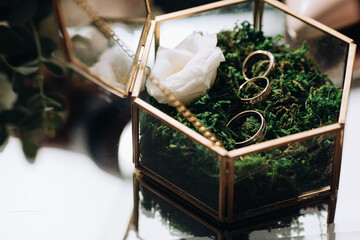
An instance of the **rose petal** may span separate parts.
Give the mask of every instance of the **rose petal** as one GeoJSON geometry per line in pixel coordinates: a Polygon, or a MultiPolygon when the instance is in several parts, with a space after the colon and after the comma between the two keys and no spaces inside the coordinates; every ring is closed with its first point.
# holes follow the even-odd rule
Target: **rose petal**
{"type": "MultiPolygon", "coordinates": [[[[168,89],[175,97],[186,105],[195,99],[205,94],[212,86],[216,77],[216,71],[220,63],[221,62],[226,61],[220,48],[216,47],[217,39],[216,34],[206,35],[201,35],[198,33],[193,33],[181,42],[175,49],[171,49],[160,47],[157,53],[156,61],[152,70],[153,77],[159,81],[161,85],[168,89]]],[[[146,85],[149,94],[155,98],[160,103],[164,103],[168,104],[169,102],[165,95],[149,80],[146,85]]]]}

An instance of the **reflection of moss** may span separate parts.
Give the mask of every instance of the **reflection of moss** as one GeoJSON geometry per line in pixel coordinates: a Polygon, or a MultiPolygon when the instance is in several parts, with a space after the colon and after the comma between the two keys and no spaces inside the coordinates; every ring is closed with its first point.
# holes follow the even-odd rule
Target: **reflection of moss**
{"type": "Polygon", "coordinates": [[[215,239],[216,233],[193,218],[189,216],[179,209],[178,209],[171,204],[155,194],[148,189],[144,187],[140,187],[140,190],[142,198],[140,204],[142,209],[148,212],[143,214],[146,215],[155,216],[157,212],[160,214],[162,223],[167,227],[169,227],[169,230],[173,232],[180,232],[180,235],[190,234],[196,237],[209,237],[209,239],[215,239]]]}
{"type": "MultiPolygon", "coordinates": [[[[305,42],[299,49],[291,49],[278,43],[281,38],[265,37],[262,32],[254,30],[249,23],[245,22],[240,25],[236,25],[232,31],[223,31],[218,34],[218,46],[223,50],[226,61],[219,66],[215,83],[209,92],[191,103],[188,107],[222,142],[227,150],[236,149],[235,143],[240,139],[245,139],[253,133],[258,124],[249,119],[251,124],[243,124],[241,131],[227,128],[226,123],[239,112],[250,109],[255,109],[262,113],[267,122],[267,131],[264,141],[308,130],[337,122],[342,92],[341,88],[334,86],[329,78],[321,72],[308,52],[308,47],[305,42]],[[246,56],[255,50],[267,50],[273,53],[276,60],[275,70],[268,76],[272,89],[268,97],[255,105],[244,105],[239,101],[238,88],[244,81],[241,71],[242,63],[246,56]]],[[[236,161],[236,177],[235,194],[237,211],[242,211],[280,200],[295,196],[303,192],[328,185],[330,177],[330,170],[333,151],[334,135],[316,138],[260,153],[243,157],[236,161]]],[[[149,115],[144,115],[140,121],[140,148],[143,164],[147,166],[201,200],[217,209],[213,198],[217,198],[219,165],[216,158],[208,150],[193,142],[149,115]]],[[[144,92],[144,97],[154,106],[186,125],[192,127],[174,108],[158,103],[144,92]]],[[[261,75],[264,70],[264,59],[255,63],[251,70],[253,76],[261,75]]]]}
{"type": "MultiPolygon", "coordinates": [[[[194,237],[202,237],[205,239],[216,239],[217,233],[176,207],[147,188],[140,185],[140,202],[139,207],[142,211],[140,215],[144,215],[148,217],[154,217],[160,215],[160,219],[154,219],[157,221],[161,220],[164,226],[168,228],[170,232],[174,232],[174,236],[179,235],[191,235],[194,237]]],[[[252,232],[266,229],[268,234],[273,230],[277,233],[281,233],[281,237],[286,237],[303,236],[304,229],[303,222],[300,221],[300,217],[303,216],[317,215],[319,221],[319,225],[324,224],[326,217],[322,215],[327,209],[326,205],[316,205],[299,210],[297,209],[292,209],[281,215],[273,215],[263,219],[256,221],[255,226],[246,224],[242,226],[230,225],[212,226],[219,232],[224,234],[226,232],[227,234],[232,236],[232,239],[250,239],[252,232]]]]}

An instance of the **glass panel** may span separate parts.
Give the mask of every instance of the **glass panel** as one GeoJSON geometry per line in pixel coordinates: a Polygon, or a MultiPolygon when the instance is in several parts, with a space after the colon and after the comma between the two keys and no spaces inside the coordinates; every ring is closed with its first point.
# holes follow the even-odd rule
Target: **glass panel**
{"type": "Polygon", "coordinates": [[[92,71],[110,83],[126,91],[133,64],[133,60],[131,56],[134,55],[137,50],[147,13],[145,6],[145,0],[138,0],[132,1],[122,0],[112,1],[108,0],[102,1],[91,1],[87,2],[79,0],[86,5],[76,4],[75,1],[62,0],[61,4],[65,20],[65,25],[72,44],[72,51],[75,57],[88,67],[92,71]],[[119,37],[124,47],[122,48],[113,40],[105,35],[106,30],[102,30],[94,23],[94,19],[90,17],[89,13],[85,11],[86,6],[89,6],[96,11],[96,14],[103,18],[112,31],[119,37]]]}
{"type": "Polygon", "coordinates": [[[216,233],[179,209],[164,199],[160,197],[147,188],[140,185],[139,196],[139,217],[138,238],[147,240],[154,239],[201,239],[205,240],[210,239],[218,239],[216,233]]]}
{"type": "Polygon", "coordinates": [[[228,6],[218,9],[212,10],[197,14],[184,18],[175,19],[170,21],[161,22],[160,27],[160,45],[168,47],[173,48],[179,44],[185,37],[189,35],[195,31],[209,34],[213,33],[217,33],[223,30],[230,30],[234,28],[236,22],[240,23],[246,21],[253,23],[253,6],[252,2],[245,2],[241,3],[228,6]]]}
{"type": "Polygon", "coordinates": [[[282,213],[265,217],[249,223],[244,222],[239,225],[213,225],[200,217],[196,220],[192,216],[185,213],[180,209],[171,204],[166,198],[160,197],[154,191],[140,184],[139,196],[140,200],[135,205],[139,210],[138,230],[137,234],[133,233],[134,237],[125,239],[141,239],[145,240],[156,239],[199,239],[203,240],[212,239],[228,239],[295,239],[321,239],[326,238],[327,234],[332,234],[331,225],[327,225],[327,218],[330,211],[327,201],[321,204],[314,204],[298,209],[289,209],[282,213]]]}
{"type": "Polygon", "coordinates": [[[149,169],[182,190],[176,193],[189,197],[189,195],[207,205],[216,213],[219,208],[219,183],[220,163],[216,154],[212,152],[208,149],[190,139],[185,135],[175,130],[149,114],[139,109],[140,123],[140,140],[139,144],[140,160],[140,165],[149,169]]]}
{"type": "Polygon", "coordinates": [[[296,142],[258,153],[248,155],[241,157],[235,161],[234,210],[234,214],[238,216],[242,212],[280,201],[296,197],[306,192],[320,189],[330,185],[332,170],[332,164],[334,156],[335,133],[325,134],[306,140],[296,142]]]}
{"type": "Polygon", "coordinates": [[[323,73],[327,73],[330,78],[337,86],[342,86],[343,84],[348,47],[348,43],[341,40],[298,19],[268,4],[265,4],[264,19],[262,24],[265,35],[275,36],[278,34],[284,35],[283,42],[291,48],[297,49],[302,46],[304,42],[308,45],[310,54],[318,65],[323,73]]]}

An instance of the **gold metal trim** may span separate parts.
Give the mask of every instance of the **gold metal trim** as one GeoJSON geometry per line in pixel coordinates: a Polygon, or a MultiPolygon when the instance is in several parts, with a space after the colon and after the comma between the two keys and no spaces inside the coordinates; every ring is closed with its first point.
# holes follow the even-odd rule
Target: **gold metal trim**
{"type": "Polygon", "coordinates": [[[160,22],[156,21],[155,32],[155,51],[156,53],[160,45],[160,22]]]}
{"type": "Polygon", "coordinates": [[[340,175],[341,168],[342,152],[343,146],[344,130],[342,130],[337,133],[335,144],[334,156],[332,170],[332,175],[331,184],[333,193],[338,190],[340,175]]]}
{"type": "MultiPolygon", "coordinates": [[[[126,240],[128,238],[130,230],[132,229],[132,227],[133,225],[135,229],[136,228],[135,225],[136,224],[138,224],[138,220],[135,224],[134,216],[134,209],[135,211],[134,207],[127,227],[124,235],[123,240],[126,240]]],[[[136,231],[137,231],[139,230],[133,229],[136,231]]]]}
{"type": "Polygon", "coordinates": [[[234,196],[234,192],[235,166],[235,161],[228,159],[227,158],[227,163],[228,169],[226,169],[227,173],[227,218],[228,222],[233,222],[233,216],[234,196]]]}
{"type": "MultiPolygon", "coordinates": [[[[207,216],[200,212],[200,216],[199,216],[192,211],[188,209],[182,204],[177,201],[172,199],[171,196],[175,196],[171,193],[170,197],[163,193],[157,188],[148,183],[149,180],[151,181],[151,179],[146,179],[148,178],[146,176],[141,173],[136,173],[134,178],[136,183],[142,185],[147,188],[153,193],[158,196],[172,205],[176,208],[188,215],[216,233],[220,234],[218,229],[213,226],[218,224],[218,222],[211,222],[214,224],[212,224],[205,220],[203,219],[207,219],[211,221],[207,216]]],[[[134,207],[136,208],[137,207],[136,202],[134,202],[134,207]]],[[[137,203],[139,204],[139,199],[137,199],[137,203]]]]}
{"type": "Polygon", "coordinates": [[[60,10],[61,7],[59,1],[61,0],[52,0],[52,4],[56,18],[57,24],[58,22],[59,29],[63,36],[63,40],[65,51],[65,55],[67,60],[70,61],[74,58],[70,47],[70,38],[67,32],[68,31],[63,31],[63,29],[66,29],[64,19],[65,19],[63,11],[60,10]]]}
{"type": "Polygon", "coordinates": [[[142,165],[141,164],[138,168],[141,174],[153,181],[160,186],[161,186],[169,191],[183,201],[197,207],[197,209],[198,209],[212,218],[217,221],[220,222],[219,212],[203,202],[196,198],[179,187],[148,168],[142,165]],[[178,192],[182,192],[186,194],[181,194],[178,192]]]}
{"type": "Polygon", "coordinates": [[[220,1],[203,5],[187,9],[174,12],[154,17],[157,22],[169,21],[168,20],[178,19],[190,16],[196,14],[223,7],[245,2],[252,2],[252,0],[228,0],[224,1],[220,1]]]}
{"type": "Polygon", "coordinates": [[[261,30],[262,26],[262,19],[264,8],[264,0],[254,0],[254,11],[253,15],[254,27],[256,30],[261,30]]]}
{"type": "Polygon", "coordinates": [[[331,190],[332,194],[331,199],[331,204],[329,204],[329,208],[331,207],[332,211],[330,213],[332,214],[328,214],[328,218],[327,221],[331,223],[334,221],[336,206],[338,190],[340,177],[341,165],[342,157],[343,143],[344,133],[344,129],[343,129],[338,133],[337,134],[335,144],[335,150],[332,169],[331,190]]]}
{"type": "Polygon", "coordinates": [[[228,197],[228,181],[229,177],[228,176],[230,172],[229,168],[229,164],[231,164],[231,162],[229,162],[227,158],[223,158],[218,160],[221,161],[220,173],[219,184],[219,217],[221,222],[224,222],[227,214],[227,209],[226,209],[228,197]]]}
{"type": "MultiPolygon", "coordinates": [[[[145,42],[147,29],[150,25],[151,18],[150,11],[146,12],[146,20],[143,27],[141,37],[140,36],[138,47],[136,51],[134,60],[132,65],[132,69],[125,89],[119,87],[108,81],[102,77],[96,74],[92,71],[84,64],[77,59],[73,54],[72,49],[72,44],[69,36],[67,32],[65,20],[64,13],[60,0],[53,0],[53,4],[55,12],[58,21],[59,29],[63,36],[63,43],[64,43],[67,60],[72,64],[68,64],[73,70],[78,72],[93,82],[104,88],[114,94],[121,97],[127,97],[132,90],[138,66],[137,67],[139,56],[141,51],[141,47],[145,42]]],[[[144,0],[146,10],[150,10],[148,0],[144,0]]]]}
{"type": "Polygon", "coordinates": [[[310,130],[286,136],[280,138],[274,139],[244,147],[239,149],[231,150],[233,151],[228,152],[228,156],[233,159],[237,158],[244,155],[255,153],[277,147],[297,141],[305,140],[316,136],[328,133],[336,132],[343,129],[343,125],[338,123],[329,125],[310,130]]]}
{"type": "Polygon", "coordinates": [[[241,212],[241,216],[233,216],[233,222],[239,222],[239,221],[251,218],[265,214],[268,214],[272,212],[275,212],[282,209],[291,208],[298,208],[304,205],[308,205],[308,203],[318,202],[320,203],[326,199],[331,200],[331,195],[332,197],[331,191],[329,186],[307,193],[305,196],[299,196],[294,198],[290,198],[282,201],[280,201],[259,207],[246,212],[241,212]]]}
{"type": "MultiPolygon", "coordinates": [[[[127,84],[127,88],[126,90],[127,94],[126,96],[133,92],[135,84],[136,85],[141,84],[141,80],[140,83],[136,83],[136,79],[138,78],[138,74],[139,68],[143,70],[146,66],[146,63],[143,54],[144,56],[144,50],[146,50],[142,47],[147,45],[146,44],[148,40],[148,36],[150,32],[149,28],[150,29],[152,25],[151,20],[151,15],[148,13],[145,24],[144,24],[139,42],[136,53],[133,63],[133,66],[132,71],[129,78],[129,84],[127,84]]],[[[148,4],[148,0],[145,0],[147,4],[148,4]]]]}
{"type": "Polygon", "coordinates": [[[110,92],[118,96],[123,97],[125,96],[124,91],[124,90],[114,85],[113,85],[89,69],[84,65],[77,59],[73,57],[71,61],[65,64],[69,67],[69,68],[82,75],[87,79],[110,92]],[[98,80],[101,79],[101,81],[98,80]]]}
{"type": "Polygon", "coordinates": [[[139,113],[138,109],[135,104],[131,103],[131,108],[132,126],[132,137],[133,143],[132,141],[133,149],[133,162],[135,166],[135,168],[137,168],[139,164],[140,155],[139,150],[139,113]]]}
{"type": "Polygon", "coordinates": [[[182,133],[203,146],[208,148],[213,152],[218,155],[223,157],[226,156],[226,155],[228,151],[223,148],[224,147],[219,147],[214,144],[208,139],[178,121],[154,107],[148,103],[139,98],[136,98],[132,101],[136,104],[142,109],[156,118],[164,122],[178,131],[182,133]]]}
{"type": "Polygon", "coordinates": [[[320,194],[324,192],[330,191],[331,189],[331,187],[330,186],[326,186],[324,187],[323,187],[319,189],[306,192],[298,196],[298,198],[305,198],[310,197],[315,194],[320,194]]]}
{"type": "Polygon", "coordinates": [[[140,93],[145,74],[145,70],[147,67],[146,63],[147,63],[151,48],[154,33],[155,29],[155,22],[151,20],[150,25],[148,31],[146,35],[146,39],[145,44],[142,51],[142,55],[140,60],[139,69],[135,79],[134,84],[132,91],[132,99],[134,99],[138,97],[140,93]]]}
{"type": "Polygon", "coordinates": [[[350,93],[351,83],[353,72],[354,64],[356,56],[356,44],[352,43],[350,43],[348,51],[348,53],[345,71],[344,81],[342,97],[339,116],[339,123],[344,124],[345,124],[346,116],[348,105],[349,97],[350,93]]]}

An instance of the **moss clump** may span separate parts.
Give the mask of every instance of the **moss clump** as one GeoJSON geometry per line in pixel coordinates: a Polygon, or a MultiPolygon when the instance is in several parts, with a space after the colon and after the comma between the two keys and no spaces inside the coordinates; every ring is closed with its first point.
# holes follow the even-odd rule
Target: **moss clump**
{"type": "MultiPolygon", "coordinates": [[[[260,31],[255,31],[248,22],[235,25],[233,30],[218,32],[218,45],[223,51],[226,61],[218,68],[216,81],[208,93],[192,102],[188,107],[219,139],[227,150],[237,149],[236,142],[249,138],[258,128],[259,124],[255,118],[248,118],[241,126],[241,131],[235,128],[229,129],[226,125],[231,118],[242,111],[253,109],[262,113],[267,123],[267,132],[263,140],[269,140],[312,129],[337,122],[340,107],[342,92],[319,68],[309,54],[309,48],[305,41],[299,49],[291,49],[278,43],[281,37],[267,37],[260,31]],[[241,72],[242,64],[247,55],[256,50],[266,50],[272,52],[276,60],[275,70],[268,75],[272,89],[268,97],[255,105],[246,105],[240,102],[238,90],[244,79],[241,72]]],[[[280,200],[295,196],[305,191],[329,185],[334,139],[334,135],[328,135],[264,152],[242,157],[235,163],[236,179],[235,198],[239,201],[235,211],[242,211],[280,200]]],[[[202,201],[216,209],[218,203],[216,199],[217,185],[219,170],[219,162],[209,154],[207,150],[149,115],[144,115],[141,120],[140,129],[140,151],[142,155],[142,163],[202,201]],[[209,196],[209,190],[216,193],[209,196]]],[[[159,103],[145,92],[143,97],[151,104],[187,126],[191,127],[184,117],[173,108],[159,103]]],[[[248,71],[249,76],[260,76],[265,70],[269,60],[259,59],[248,71]]],[[[244,94],[253,94],[255,86],[249,85],[244,94]]]]}

